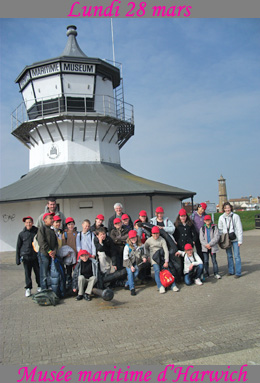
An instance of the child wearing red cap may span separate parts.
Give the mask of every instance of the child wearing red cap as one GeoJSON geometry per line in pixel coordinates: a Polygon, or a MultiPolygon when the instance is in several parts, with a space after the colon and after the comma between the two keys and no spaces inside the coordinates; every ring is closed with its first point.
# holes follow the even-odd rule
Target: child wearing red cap
{"type": "Polygon", "coordinates": [[[184,281],[187,286],[188,286],[194,283],[197,285],[202,285],[201,278],[200,280],[203,270],[203,264],[201,259],[197,253],[193,251],[193,248],[191,244],[186,244],[184,247],[184,251],[178,250],[178,254],[184,257],[184,281]]]}
{"type": "Polygon", "coordinates": [[[179,213],[175,222],[175,227],[174,238],[177,243],[178,249],[179,249],[183,251],[184,249],[185,244],[189,243],[194,245],[198,237],[195,227],[192,221],[184,208],[183,208],[179,210],[179,213]]]}
{"type": "MultiPolygon", "coordinates": [[[[96,232],[100,227],[104,227],[103,221],[104,223],[105,218],[103,214],[98,214],[95,219],[95,223],[90,227],[91,232],[93,232],[96,236],[96,232]]],[[[107,230],[106,226],[105,229],[107,230]]]]}
{"type": "MultiPolygon", "coordinates": [[[[169,264],[169,253],[167,245],[165,239],[160,236],[160,230],[158,226],[153,226],[151,230],[152,237],[148,238],[145,243],[145,248],[146,252],[150,255],[150,260],[154,270],[155,280],[158,289],[160,294],[164,293],[166,292],[165,287],[161,284],[160,277],[160,272],[161,268],[159,264],[152,258],[158,251],[164,258],[163,268],[167,269],[169,264]]],[[[180,291],[179,290],[174,281],[170,288],[174,292],[180,291]]]]}
{"type": "Polygon", "coordinates": [[[196,250],[198,254],[204,263],[204,259],[203,252],[201,246],[200,240],[199,239],[199,235],[201,227],[203,227],[204,223],[204,218],[206,214],[207,204],[203,202],[201,202],[198,206],[196,211],[193,212],[191,216],[191,218],[195,227],[197,234],[197,238],[195,242],[196,250]]]}
{"type": "Polygon", "coordinates": [[[213,268],[214,275],[216,279],[221,279],[218,270],[218,265],[216,259],[216,253],[219,249],[218,246],[218,242],[220,237],[217,225],[211,224],[211,215],[204,215],[204,226],[200,230],[200,240],[203,254],[204,262],[204,276],[207,277],[209,276],[209,254],[212,260],[213,268]]]}
{"type": "Polygon", "coordinates": [[[123,265],[126,269],[128,277],[128,279],[125,285],[127,288],[129,285],[129,289],[132,296],[136,295],[134,281],[138,275],[139,271],[138,265],[142,262],[146,263],[147,259],[144,253],[144,247],[142,243],[135,230],[130,230],[128,233],[128,237],[124,248],[123,255],[123,265]]]}
{"type": "Polygon", "coordinates": [[[175,227],[171,220],[167,217],[164,217],[164,209],[160,206],[156,208],[155,213],[155,217],[154,217],[150,219],[150,223],[157,226],[161,229],[164,229],[168,234],[172,236],[175,230],[175,227]]]}
{"type": "Polygon", "coordinates": [[[86,301],[90,301],[92,292],[94,286],[97,281],[98,265],[97,261],[94,259],[89,257],[90,255],[87,250],[79,250],[79,261],[76,266],[73,275],[73,280],[72,285],[74,293],[78,291],[78,294],[75,300],[79,301],[84,298],[86,301]]]}
{"type": "Polygon", "coordinates": [[[128,232],[133,229],[133,225],[131,221],[130,223],[130,219],[129,215],[126,214],[122,214],[121,218],[122,222],[122,226],[124,230],[125,229],[128,232]]]}
{"type": "Polygon", "coordinates": [[[128,232],[123,226],[122,220],[119,218],[115,218],[113,222],[115,228],[111,230],[110,235],[110,236],[114,243],[116,247],[118,254],[118,270],[122,269],[123,267],[123,252],[126,241],[128,237],[128,232]]]}

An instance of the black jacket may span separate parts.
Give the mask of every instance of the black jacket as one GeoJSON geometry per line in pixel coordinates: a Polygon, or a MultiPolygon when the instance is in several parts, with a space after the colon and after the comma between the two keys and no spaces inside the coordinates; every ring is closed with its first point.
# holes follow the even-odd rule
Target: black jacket
{"type": "Polygon", "coordinates": [[[32,244],[34,237],[38,231],[37,227],[33,226],[32,227],[29,231],[24,227],[23,231],[19,233],[17,241],[16,252],[16,263],[18,266],[21,262],[21,258],[22,256],[24,260],[33,260],[37,257],[37,253],[34,250],[32,244]]]}
{"type": "Polygon", "coordinates": [[[48,252],[49,250],[56,251],[57,253],[58,248],[58,244],[56,235],[54,231],[51,227],[47,226],[44,224],[43,226],[39,228],[37,236],[38,241],[40,248],[40,252],[49,257],[48,252]]]}
{"type": "Polygon", "coordinates": [[[105,252],[106,256],[110,257],[112,261],[113,266],[116,266],[117,264],[117,250],[115,245],[112,239],[107,235],[102,245],[99,242],[98,238],[96,236],[94,239],[94,243],[96,247],[96,251],[103,252],[105,252]]]}
{"type": "Polygon", "coordinates": [[[196,242],[198,235],[196,231],[195,226],[192,224],[191,226],[187,225],[179,224],[175,229],[174,234],[173,234],[176,241],[177,242],[178,250],[180,250],[184,251],[184,248],[185,244],[191,244],[193,247],[193,242],[196,242]]]}

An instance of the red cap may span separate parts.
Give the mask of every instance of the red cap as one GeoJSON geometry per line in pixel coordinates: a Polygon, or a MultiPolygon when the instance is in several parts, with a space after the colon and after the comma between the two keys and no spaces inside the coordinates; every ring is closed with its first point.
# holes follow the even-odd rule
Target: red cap
{"type": "Polygon", "coordinates": [[[187,214],[186,210],[183,208],[179,210],[179,215],[182,216],[186,216],[187,214]]]}
{"type": "Polygon", "coordinates": [[[185,250],[193,250],[193,249],[192,245],[188,243],[189,244],[185,244],[184,249],[185,250]]]}
{"type": "Polygon", "coordinates": [[[147,217],[147,212],[145,210],[141,210],[139,213],[139,216],[143,216],[147,217]]]}
{"type": "Polygon", "coordinates": [[[72,217],[68,217],[67,219],[66,217],[65,223],[67,224],[72,222],[75,223],[74,219],[72,217]]]}
{"type": "Polygon", "coordinates": [[[203,208],[205,211],[207,207],[207,204],[205,203],[200,203],[199,206],[203,208]]]}
{"type": "Polygon", "coordinates": [[[26,216],[28,217],[24,217],[22,221],[24,222],[28,219],[31,219],[33,223],[33,218],[30,216],[26,216]]]}
{"type": "Polygon", "coordinates": [[[131,238],[137,237],[137,233],[136,230],[130,230],[128,233],[128,237],[131,238]]]}
{"type": "Polygon", "coordinates": [[[104,221],[105,217],[104,219],[104,215],[100,214],[99,213],[96,217],[96,219],[100,219],[100,220],[104,221]]]}
{"type": "Polygon", "coordinates": [[[121,217],[122,220],[129,219],[129,216],[127,214],[123,214],[121,217]]]}
{"type": "Polygon", "coordinates": [[[122,222],[120,218],[115,218],[113,222],[114,224],[122,222]]]}
{"type": "Polygon", "coordinates": [[[56,221],[61,221],[61,217],[57,215],[54,215],[53,220],[56,221]]]}
{"type": "Polygon", "coordinates": [[[91,256],[91,254],[86,250],[79,250],[78,255],[79,257],[85,255],[91,256]]]}
{"type": "Polygon", "coordinates": [[[43,221],[47,216],[51,216],[49,215],[53,216],[56,214],[54,213],[47,212],[49,213],[45,213],[43,216],[43,221]]]}
{"type": "Polygon", "coordinates": [[[139,222],[141,222],[141,220],[140,219],[136,219],[134,222],[134,225],[139,222]]]}
{"type": "Polygon", "coordinates": [[[158,226],[153,226],[151,230],[152,235],[154,233],[160,233],[160,230],[158,226]]]}
{"type": "Polygon", "coordinates": [[[205,215],[204,217],[204,221],[207,220],[211,220],[211,216],[209,215],[205,215]]]}
{"type": "Polygon", "coordinates": [[[164,213],[164,209],[163,208],[159,206],[159,207],[156,208],[155,212],[158,213],[164,213]]]}

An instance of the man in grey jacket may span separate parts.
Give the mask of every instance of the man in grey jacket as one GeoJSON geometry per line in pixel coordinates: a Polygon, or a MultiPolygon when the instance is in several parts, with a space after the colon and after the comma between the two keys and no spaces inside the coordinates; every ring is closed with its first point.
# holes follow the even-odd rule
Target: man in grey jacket
{"type": "Polygon", "coordinates": [[[61,220],[60,230],[61,229],[62,231],[65,227],[65,217],[63,213],[58,210],[58,205],[57,207],[56,199],[50,197],[48,200],[47,204],[45,207],[45,212],[40,215],[37,220],[36,225],[39,228],[43,226],[43,215],[46,213],[54,213],[54,215],[59,216],[60,216],[61,220]]]}

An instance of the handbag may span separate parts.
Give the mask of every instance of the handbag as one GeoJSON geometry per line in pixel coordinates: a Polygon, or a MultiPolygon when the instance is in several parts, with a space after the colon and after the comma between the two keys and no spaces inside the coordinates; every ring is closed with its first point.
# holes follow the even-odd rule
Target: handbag
{"type": "Polygon", "coordinates": [[[232,240],[236,240],[236,234],[234,232],[230,232],[232,233],[229,233],[229,239],[232,240]]]}
{"type": "Polygon", "coordinates": [[[175,279],[173,275],[171,274],[169,270],[165,269],[164,269],[162,270],[161,270],[159,275],[160,277],[161,284],[165,287],[169,287],[174,281],[175,279]]]}
{"type": "Polygon", "coordinates": [[[229,233],[224,233],[226,234],[222,234],[220,237],[219,245],[221,249],[226,249],[230,247],[231,247],[231,241],[229,237],[229,233]]]}
{"type": "MultiPolygon", "coordinates": [[[[227,226],[228,235],[230,240],[236,240],[236,236],[235,232],[231,232],[230,234],[229,230],[230,226],[229,227],[227,226]]],[[[231,215],[231,219],[233,228],[234,229],[233,217],[231,215]]]]}

